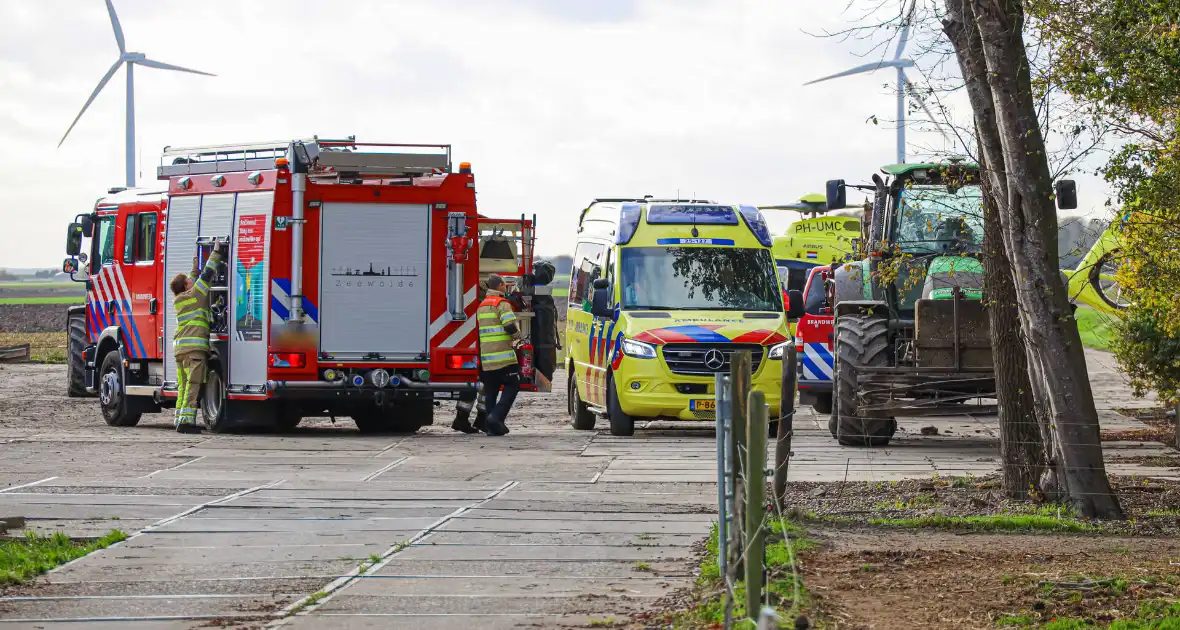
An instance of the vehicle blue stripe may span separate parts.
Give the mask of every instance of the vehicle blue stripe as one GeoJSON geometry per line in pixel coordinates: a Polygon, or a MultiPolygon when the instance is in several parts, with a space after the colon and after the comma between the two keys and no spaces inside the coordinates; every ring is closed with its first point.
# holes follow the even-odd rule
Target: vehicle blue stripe
{"type": "Polygon", "coordinates": [[[802,361],[805,371],[818,376],[820,380],[828,380],[826,377],[826,371],[817,366],[808,356],[804,355],[802,361]]]}
{"type": "MultiPolygon", "coordinates": [[[[100,301],[94,300],[89,302],[94,312],[95,316],[96,322],[101,325],[101,329],[108,327],[105,314],[101,306],[100,301]]],[[[96,329],[95,334],[96,339],[101,330],[100,329],[96,329]]]]}
{"type": "Polygon", "coordinates": [[[824,343],[808,343],[807,346],[818,356],[825,361],[828,365],[832,365],[834,363],[832,355],[824,343]]]}
{"type": "MultiPolygon", "coordinates": [[[[318,322],[318,308],[304,295],[301,300],[301,305],[304,312],[313,322],[318,322]]],[[[285,278],[273,278],[272,280],[278,285],[281,290],[289,296],[291,291],[291,284],[289,279],[285,278]]],[[[288,313],[282,317],[285,322],[288,318],[289,314],[288,310],[284,307],[282,312],[288,313]]],[[[274,302],[275,296],[272,295],[272,309],[274,302]]]]}
{"type": "Polygon", "coordinates": [[[731,246],[735,245],[735,241],[731,239],[703,238],[661,238],[656,240],[658,245],[710,245],[731,246]]]}
{"type": "Polygon", "coordinates": [[[271,295],[271,310],[279,316],[285,322],[289,316],[289,311],[287,308],[277,296],[271,295]]]}
{"type": "MultiPolygon", "coordinates": [[[[112,300],[115,305],[115,311],[119,326],[124,336],[126,336],[130,328],[126,322],[121,304],[119,300],[112,300]]],[[[136,355],[136,348],[132,339],[132,342],[124,345],[130,350],[130,358],[138,358],[136,355]]]]}
{"type": "Polygon", "coordinates": [[[137,326],[133,316],[133,312],[129,304],[126,300],[122,300],[122,304],[125,310],[126,309],[131,326],[131,329],[135,344],[138,346],[139,355],[145,357],[146,357],[146,352],[137,329],[137,326]]]}
{"type": "Polygon", "coordinates": [[[722,343],[731,342],[731,339],[711,329],[695,325],[679,325],[667,327],[663,330],[681,334],[692,338],[694,341],[704,343],[722,343]]]}

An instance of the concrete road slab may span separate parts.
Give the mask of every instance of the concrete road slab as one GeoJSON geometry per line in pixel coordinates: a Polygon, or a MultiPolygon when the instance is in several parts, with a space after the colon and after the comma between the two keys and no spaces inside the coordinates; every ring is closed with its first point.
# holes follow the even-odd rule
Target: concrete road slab
{"type": "Polygon", "coordinates": [[[56,620],[133,617],[186,616],[202,617],[267,615],[271,611],[294,601],[292,597],[267,595],[224,595],[207,597],[197,596],[190,597],[176,596],[154,597],[92,597],[57,599],[41,599],[0,602],[0,613],[5,619],[56,620]]]}
{"type": "Polygon", "coordinates": [[[477,532],[435,532],[423,538],[419,544],[424,545],[567,545],[571,546],[590,545],[641,546],[667,546],[690,547],[700,542],[701,538],[696,534],[654,534],[643,532],[632,534],[606,533],[529,533],[477,532]]]}
{"type": "MultiPolygon", "coordinates": [[[[194,626],[194,622],[184,620],[162,621],[155,620],[145,621],[134,621],[123,619],[108,621],[90,621],[85,624],[86,630],[191,630],[194,626]]],[[[34,630],[78,630],[80,624],[72,621],[52,622],[40,621],[32,622],[11,620],[0,618],[0,627],[9,628],[28,628],[34,630]]]]}
{"type": "Polygon", "coordinates": [[[298,546],[369,547],[375,545],[391,546],[399,541],[407,539],[417,534],[419,530],[399,530],[364,532],[329,532],[283,533],[280,537],[271,532],[243,533],[239,532],[187,533],[153,530],[125,544],[133,545],[177,547],[181,546],[218,548],[232,554],[232,548],[239,546],[263,546],[267,545],[298,546]]]}
{"type": "Polygon", "coordinates": [[[599,578],[546,578],[530,579],[526,577],[440,577],[393,578],[364,578],[348,588],[347,594],[362,596],[420,596],[443,595],[492,596],[535,596],[542,593],[554,597],[602,597],[635,596],[656,597],[666,595],[675,587],[680,585],[683,580],[651,577],[599,578]]]}
{"type": "Polygon", "coordinates": [[[355,483],[346,489],[321,489],[314,486],[292,487],[277,487],[259,491],[248,496],[259,499],[268,498],[279,499],[287,501],[305,499],[364,501],[423,500],[455,500],[478,501],[489,497],[498,488],[461,488],[440,490],[436,489],[384,489],[372,484],[366,484],[366,489],[358,489],[355,483]]]}
{"type": "Polygon", "coordinates": [[[460,499],[390,500],[377,500],[367,501],[359,499],[343,499],[339,500],[323,499],[257,497],[252,494],[221,504],[217,507],[266,508],[290,508],[296,499],[301,509],[337,509],[341,510],[442,508],[453,510],[473,504],[475,500],[460,499]]]}
{"type": "Polygon", "coordinates": [[[99,567],[122,567],[135,566],[146,567],[163,564],[175,564],[191,567],[202,565],[227,565],[227,555],[235,563],[275,563],[341,561],[358,564],[372,554],[382,554],[390,545],[373,544],[367,547],[311,546],[289,546],[283,545],[220,547],[171,547],[156,545],[135,547],[124,545],[107,550],[88,559],[88,565],[99,567]]]}
{"type": "Polygon", "coordinates": [[[54,581],[102,581],[141,580],[148,576],[159,581],[178,581],[202,579],[251,578],[285,579],[294,578],[325,578],[325,582],[348,573],[357,567],[358,562],[341,560],[314,562],[295,561],[287,562],[238,563],[227,557],[224,563],[186,566],[171,564],[142,564],[138,566],[100,565],[93,562],[99,555],[51,574],[54,581]]]}
{"type": "MultiPolygon", "coordinates": [[[[464,594],[423,596],[356,596],[345,593],[324,603],[316,612],[323,614],[339,613],[368,614],[394,613],[401,614],[435,614],[449,612],[470,615],[505,614],[563,614],[578,613],[593,614],[602,607],[602,603],[582,597],[517,596],[468,596],[464,594]]],[[[626,603],[620,599],[610,601],[611,608],[621,612],[629,608],[635,610],[655,602],[653,597],[631,597],[626,603]]]]}
{"type": "Polygon", "coordinates": [[[237,595],[246,594],[267,595],[271,594],[298,595],[315,592],[326,582],[321,578],[242,579],[234,578],[167,581],[145,580],[115,580],[80,582],[76,581],[57,581],[54,573],[48,581],[34,589],[18,590],[10,589],[6,592],[12,596],[33,593],[40,596],[136,596],[159,595],[237,595]]]}
{"type": "Polygon", "coordinates": [[[280,532],[303,533],[357,531],[395,531],[420,530],[429,526],[436,522],[436,518],[410,518],[374,519],[311,519],[307,520],[285,519],[221,519],[217,518],[183,519],[160,527],[157,531],[174,533],[193,532],[209,533],[218,532],[280,532]]]}
{"type": "Polygon", "coordinates": [[[716,519],[716,513],[681,513],[665,514],[651,511],[639,513],[633,512],[619,514],[606,512],[558,511],[538,510],[518,510],[502,509],[489,503],[482,507],[474,508],[463,513],[463,518],[546,520],[580,520],[591,521],[604,520],[627,521],[654,521],[710,522],[716,519]]]}
{"type": "Polygon", "coordinates": [[[374,573],[378,576],[480,576],[591,577],[692,577],[697,569],[680,561],[654,561],[648,563],[648,570],[644,570],[633,562],[623,561],[589,560],[577,562],[559,562],[544,560],[496,561],[452,561],[418,560],[401,558],[399,553],[391,562],[374,573]]]}
{"type": "Polygon", "coordinates": [[[282,520],[287,519],[300,519],[304,520],[327,519],[407,518],[412,517],[425,518],[429,517],[438,518],[454,512],[458,508],[446,507],[409,507],[375,508],[371,507],[349,508],[327,507],[308,507],[295,503],[287,507],[244,507],[234,503],[228,503],[211,507],[194,514],[188,518],[192,520],[215,519],[240,519],[245,520],[268,519],[282,520]]]}
{"type": "Polygon", "coordinates": [[[540,520],[481,519],[475,518],[455,518],[439,527],[437,531],[462,532],[531,532],[535,533],[558,532],[605,533],[611,532],[628,533],[660,533],[707,534],[710,528],[709,523],[655,520],[645,521],[594,521],[549,519],[540,520]]]}
{"type": "Polygon", "coordinates": [[[531,561],[577,562],[585,560],[609,560],[635,562],[672,559],[686,559],[694,555],[687,547],[663,547],[567,545],[440,545],[424,544],[411,546],[398,554],[398,559],[417,560],[463,561],[501,560],[506,561],[526,560],[531,561]]]}

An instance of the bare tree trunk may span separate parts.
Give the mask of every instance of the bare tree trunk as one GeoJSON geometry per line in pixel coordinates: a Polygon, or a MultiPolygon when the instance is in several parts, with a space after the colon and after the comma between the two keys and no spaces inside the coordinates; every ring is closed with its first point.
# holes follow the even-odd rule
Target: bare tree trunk
{"type": "Polygon", "coordinates": [[[1023,9],[1019,0],[966,0],[961,6],[964,26],[977,29],[986,65],[985,78],[990,91],[1000,151],[998,155],[992,138],[980,137],[997,191],[1007,184],[1000,215],[1004,245],[1012,264],[1022,332],[1026,340],[1033,394],[1040,401],[1046,401],[1056,439],[1051,446],[1059,483],[1082,515],[1119,519],[1124,515],[1105,473],[1098,420],[1088,377],[1084,353],[1059,272],[1056,233],[1056,213],[1047,158],[1033,100],[1027,56],[1023,42],[1023,9]],[[1002,179],[995,176],[1000,164],[1004,165],[1002,179]]]}
{"type": "Polygon", "coordinates": [[[965,23],[963,0],[947,0],[947,19],[943,21],[944,30],[955,49],[975,116],[984,206],[984,263],[991,339],[997,383],[1004,490],[1010,497],[1020,497],[1042,489],[1042,477],[1046,468],[1047,413],[1039,413],[1034,401],[1025,344],[1020,333],[1020,322],[1011,265],[1004,247],[1000,215],[1005,204],[1007,187],[1002,161],[994,165],[988,161],[986,147],[1000,147],[991,92],[985,78],[986,67],[978,30],[965,23]]]}
{"type": "Polygon", "coordinates": [[[1000,430],[1000,447],[1003,466],[1002,484],[1006,495],[1013,498],[1027,498],[1040,490],[1041,477],[1047,462],[1041,430],[1033,400],[1025,345],[1021,336],[1017,301],[1011,266],[1004,252],[998,205],[988,178],[983,183],[984,219],[984,281],[988,310],[993,361],[995,367],[1000,430]]]}

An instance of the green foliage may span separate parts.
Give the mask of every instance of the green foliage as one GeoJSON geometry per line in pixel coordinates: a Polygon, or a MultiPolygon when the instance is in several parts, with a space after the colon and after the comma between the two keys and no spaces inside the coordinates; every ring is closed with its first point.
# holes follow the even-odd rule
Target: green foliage
{"type": "Polygon", "coordinates": [[[1083,345],[1097,350],[1108,350],[1116,335],[1118,319],[1090,308],[1080,308],[1075,312],[1075,317],[1083,345]]]}
{"type": "Polygon", "coordinates": [[[1180,258],[1174,254],[1180,239],[1180,5],[1174,0],[1027,0],[1028,10],[1057,56],[1047,78],[1070,94],[1093,119],[1109,126],[1123,144],[1104,168],[1105,178],[1116,187],[1121,208],[1116,221],[1126,252],[1116,277],[1133,309],[1119,333],[1126,337],[1111,344],[1123,367],[1132,371],[1138,390],[1155,389],[1166,397],[1175,397],[1180,363],[1171,349],[1180,329],[1180,258]]]}
{"type": "Polygon", "coordinates": [[[24,297],[0,297],[0,304],[5,305],[23,305],[27,304],[32,305],[48,304],[52,305],[61,304],[82,304],[85,300],[85,295],[69,295],[67,296],[46,296],[24,297]]]}
{"type": "Polygon", "coordinates": [[[0,542],[0,584],[19,584],[32,579],[56,567],[126,539],[128,535],[118,530],[113,530],[102,537],[92,542],[79,544],[63,533],[58,532],[48,536],[43,536],[31,531],[25,533],[24,538],[0,542]]]}
{"type": "Polygon", "coordinates": [[[1007,512],[999,514],[964,516],[929,515],[901,518],[869,518],[869,524],[877,526],[909,528],[913,529],[924,528],[964,529],[975,531],[1050,531],[1087,532],[1097,530],[1095,526],[1077,519],[1072,513],[1051,508],[1040,508],[1031,512],[1007,512]]]}
{"type": "Polygon", "coordinates": [[[1122,322],[1117,325],[1118,334],[1111,344],[1121,367],[1130,377],[1137,394],[1141,395],[1148,390],[1154,390],[1166,399],[1180,398],[1180,336],[1168,330],[1160,312],[1136,304],[1130,308],[1122,322]]]}

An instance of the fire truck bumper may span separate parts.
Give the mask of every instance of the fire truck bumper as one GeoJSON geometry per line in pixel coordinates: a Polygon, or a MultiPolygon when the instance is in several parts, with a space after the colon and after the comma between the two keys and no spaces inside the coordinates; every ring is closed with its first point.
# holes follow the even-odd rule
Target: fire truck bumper
{"type": "Polygon", "coordinates": [[[461,394],[478,392],[478,382],[424,382],[401,379],[398,385],[379,388],[371,385],[356,386],[340,381],[267,381],[266,389],[276,398],[289,398],[320,399],[327,397],[336,398],[370,398],[381,394],[394,397],[409,396],[427,392],[433,393],[435,398],[458,398],[461,394]]]}

